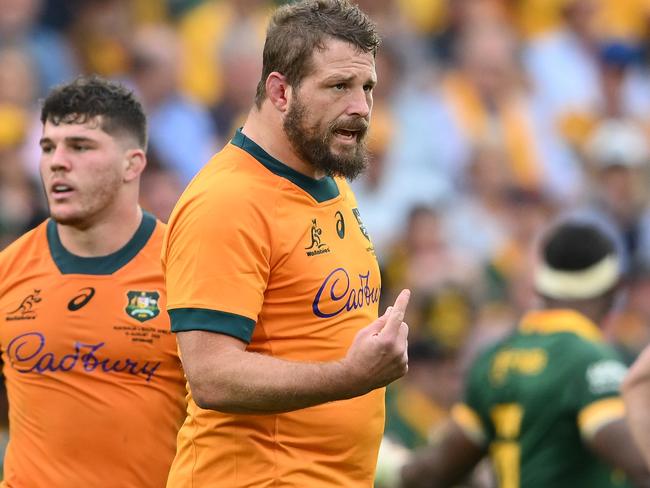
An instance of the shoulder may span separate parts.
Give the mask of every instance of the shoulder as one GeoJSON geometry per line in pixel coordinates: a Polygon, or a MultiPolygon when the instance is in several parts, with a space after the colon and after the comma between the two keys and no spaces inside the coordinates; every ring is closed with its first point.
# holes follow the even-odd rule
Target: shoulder
{"type": "Polygon", "coordinates": [[[181,242],[194,248],[202,243],[214,244],[230,239],[238,239],[243,235],[255,234],[256,241],[268,233],[274,214],[276,203],[281,196],[278,179],[244,151],[232,145],[228,145],[222,151],[215,155],[191,182],[179,199],[171,215],[166,231],[163,245],[166,250],[181,242]]]}
{"type": "Polygon", "coordinates": [[[0,252],[0,267],[9,265],[15,260],[21,258],[28,258],[32,256],[34,252],[39,252],[48,248],[46,231],[48,219],[33,229],[27,232],[10,244],[0,252]]]}
{"type": "Polygon", "coordinates": [[[567,358],[574,358],[574,362],[579,364],[588,363],[600,360],[611,360],[622,361],[620,354],[609,344],[603,341],[593,341],[574,335],[566,335],[562,341],[560,349],[562,354],[566,354],[567,358]]]}
{"type": "Polygon", "coordinates": [[[0,291],[12,278],[12,276],[19,276],[28,268],[39,265],[38,261],[49,251],[46,232],[48,219],[35,228],[24,234],[0,252],[0,291]]]}
{"type": "Polygon", "coordinates": [[[172,215],[171,223],[174,215],[188,208],[193,208],[198,204],[203,208],[212,211],[227,208],[228,212],[237,211],[244,207],[262,203],[267,206],[270,198],[274,198],[277,193],[278,181],[273,175],[250,155],[232,144],[228,144],[208,162],[188,186],[181,196],[172,215]]]}
{"type": "Polygon", "coordinates": [[[585,372],[587,382],[592,386],[592,389],[602,389],[602,384],[614,382],[618,386],[626,374],[628,369],[619,353],[609,344],[602,342],[592,342],[577,338],[566,352],[575,356],[575,366],[577,370],[585,372]]]}

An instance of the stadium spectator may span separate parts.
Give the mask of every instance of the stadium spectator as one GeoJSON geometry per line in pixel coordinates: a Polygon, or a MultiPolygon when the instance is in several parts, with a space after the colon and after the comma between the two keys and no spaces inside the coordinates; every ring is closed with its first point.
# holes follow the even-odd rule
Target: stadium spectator
{"type": "Polygon", "coordinates": [[[630,119],[612,119],[602,121],[595,129],[587,142],[585,152],[586,160],[591,176],[590,193],[583,209],[617,229],[624,246],[626,269],[630,270],[637,266],[650,265],[650,194],[647,183],[650,172],[650,151],[645,134],[641,127],[630,119]]]}
{"type": "Polygon", "coordinates": [[[68,80],[78,72],[77,61],[72,47],[63,35],[39,24],[38,20],[44,4],[44,0],[0,0],[0,48],[15,48],[24,50],[28,52],[36,69],[36,93],[41,97],[54,85],[68,80]]]}
{"type": "Polygon", "coordinates": [[[25,232],[41,222],[45,217],[44,203],[36,176],[32,174],[28,148],[33,127],[38,122],[35,105],[35,101],[38,91],[38,82],[32,59],[26,50],[18,47],[0,47],[0,250],[25,232]]]}
{"type": "Polygon", "coordinates": [[[552,120],[567,142],[580,152],[596,125],[604,118],[631,116],[646,121],[650,102],[647,96],[648,86],[647,73],[641,64],[642,50],[638,40],[607,36],[603,27],[602,10],[612,10],[603,4],[614,3],[606,0],[568,0],[563,3],[561,11],[564,22],[556,29],[546,35],[528,42],[524,51],[525,64],[531,80],[552,120]]]}
{"type": "Polygon", "coordinates": [[[432,340],[444,348],[456,350],[460,347],[474,321],[474,301],[479,280],[479,267],[473,256],[466,254],[454,247],[450,246],[439,212],[428,206],[415,206],[410,212],[403,234],[404,238],[397,242],[382,267],[382,300],[387,304],[393,301],[403,288],[411,289],[410,305],[405,320],[410,326],[411,339],[432,340]]]}
{"type": "Polygon", "coordinates": [[[635,487],[650,487],[650,473],[644,464],[625,423],[623,403],[618,391],[627,369],[614,350],[606,344],[599,326],[613,304],[619,289],[621,265],[614,243],[599,227],[586,221],[566,220],[554,225],[546,235],[541,248],[540,262],[535,271],[535,285],[543,304],[541,309],[528,312],[521,320],[516,331],[483,353],[473,364],[468,374],[464,402],[455,407],[445,433],[436,446],[423,448],[402,471],[406,488],[451,486],[469,472],[474,465],[489,452],[501,487],[513,486],[566,488],[579,486],[600,487],[628,486],[625,479],[618,479],[613,474],[614,469],[622,469],[635,487]]]}
{"type": "Polygon", "coordinates": [[[133,35],[130,42],[128,52],[131,61],[130,80],[134,83],[136,92],[141,99],[149,122],[149,144],[161,163],[176,173],[185,186],[214,153],[218,136],[208,110],[203,106],[192,101],[180,91],[179,80],[179,73],[182,63],[181,52],[176,32],[166,25],[147,25],[139,28],[133,35]]]}
{"type": "Polygon", "coordinates": [[[251,101],[254,97],[257,83],[261,73],[260,59],[262,54],[263,40],[259,34],[257,25],[253,25],[252,20],[234,25],[222,36],[218,57],[222,83],[221,94],[217,101],[209,108],[220,134],[231,134],[242,125],[246,118],[251,101]]]}
{"type": "Polygon", "coordinates": [[[309,0],[280,7],[270,23],[264,50],[262,73],[255,100],[242,129],[201,171],[182,195],[171,216],[163,256],[172,326],[177,336],[190,391],[188,417],[179,434],[178,452],[170,472],[169,486],[231,486],[372,487],[378,450],[384,426],[384,386],[406,373],[406,324],[402,322],[410,292],[403,290],[390,311],[377,319],[380,281],[375,254],[347,181],[363,170],[367,158],[364,143],[372,106],[372,93],[376,80],[374,59],[379,40],[372,20],[346,0],[309,0]]]}
{"type": "Polygon", "coordinates": [[[51,217],[0,253],[0,316],[5,325],[0,333],[4,375],[10,407],[10,438],[5,460],[3,486],[132,486],[158,488],[163,487],[175,450],[175,437],[183,417],[184,379],[167,315],[163,276],[159,260],[164,226],[138,207],[139,180],[146,163],[146,120],[140,103],[122,86],[94,78],[81,78],[53,90],[44,101],[41,114],[43,126],[40,169],[51,217]]]}
{"type": "Polygon", "coordinates": [[[256,36],[258,40],[248,39],[248,43],[263,43],[265,28],[274,3],[270,0],[205,0],[196,3],[194,7],[187,10],[179,19],[178,28],[182,43],[183,57],[182,85],[185,92],[208,107],[217,105],[224,94],[224,81],[225,71],[221,58],[222,53],[229,54],[230,49],[223,50],[223,46],[231,36],[231,31],[245,30],[256,36]]]}

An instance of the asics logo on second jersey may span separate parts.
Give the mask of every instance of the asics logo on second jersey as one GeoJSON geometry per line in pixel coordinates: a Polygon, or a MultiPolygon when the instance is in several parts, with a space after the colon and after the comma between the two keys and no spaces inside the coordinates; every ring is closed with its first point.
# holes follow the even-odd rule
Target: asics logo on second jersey
{"type": "Polygon", "coordinates": [[[95,293],[95,289],[92,287],[87,287],[79,290],[80,294],[74,297],[69,301],[68,306],[68,310],[72,311],[76,311],[80,309],[86,305],[93,297],[95,293]]]}

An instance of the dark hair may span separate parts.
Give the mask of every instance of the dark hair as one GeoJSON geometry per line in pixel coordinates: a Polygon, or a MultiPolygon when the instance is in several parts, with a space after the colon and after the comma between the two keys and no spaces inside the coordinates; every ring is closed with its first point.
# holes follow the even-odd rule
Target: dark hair
{"type": "Polygon", "coordinates": [[[324,50],[326,39],[332,38],[348,42],[363,52],[376,54],[380,39],[373,21],[355,5],[346,0],[304,0],[297,3],[283,6],[277,10],[270,21],[264,45],[262,75],[257,87],[255,102],[258,108],[266,96],[266,80],[271,72],[277,71],[285,76],[290,86],[297,87],[312,68],[312,55],[315,50],[324,50]]]}
{"type": "Polygon", "coordinates": [[[142,149],[146,149],[147,137],[146,117],[141,104],[136,98],[133,93],[120,83],[109,81],[97,76],[82,76],[69,83],[58,86],[52,89],[42,104],[41,121],[44,125],[48,121],[56,125],[63,123],[68,124],[75,123],[80,124],[96,117],[101,117],[101,129],[110,135],[127,134],[133,137],[142,149]]]}
{"type": "Polygon", "coordinates": [[[585,222],[565,222],[554,228],[546,238],[543,244],[543,259],[548,266],[554,269],[564,271],[577,271],[585,269],[600,261],[606,256],[615,253],[616,249],[613,241],[606,232],[593,223],[585,222]]]}

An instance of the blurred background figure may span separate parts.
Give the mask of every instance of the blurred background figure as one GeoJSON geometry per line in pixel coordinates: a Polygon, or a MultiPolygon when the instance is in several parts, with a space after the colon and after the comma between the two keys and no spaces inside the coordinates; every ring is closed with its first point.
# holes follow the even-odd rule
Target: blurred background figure
{"type": "Polygon", "coordinates": [[[389,303],[402,288],[409,288],[412,292],[405,320],[409,325],[409,336],[411,341],[424,340],[434,341],[443,348],[455,350],[460,347],[474,320],[476,287],[478,280],[478,266],[471,256],[463,254],[450,245],[444,232],[439,212],[430,207],[418,206],[411,209],[402,240],[397,241],[388,257],[382,270],[382,301],[389,303]]]}
{"type": "Polygon", "coordinates": [[[0,47],[16,47],[26,51],[35,67],[37,84],[35,93],[39,96],[44,95],[49,87],[66,81],[76,74],[78,70],[73,46],[59,33],[48,28],[40,23],[40,15],[44,6],[45,0],[0,0],[0,47]]]}
{"type": "Polygon", "coordinates": [[[648,177],[650,169],[650,150],[645,133],[635,121],[622,119],[609,119],[600,122],[593,132],[586,144],[586,162],[591,178],[590,192],[586,201],[587,209],[614,227],[619,233],[625,249],[626,265],[630,271],[636,267],[650,264],[650,193],[648,187],[648,177]]]}
{"type": "Polygon", "coordinates": [[[602,119],[627,118],[637,119],[647,126],[649,105],[647,67],[644,61],[643,32],[647,34],[648,6],[633,0],[622,2],[607,0],[562,0],[557,6],[559,21],[556,27],[543,35],[529,40],[525,46],[525,60],[532,82],[544,103],[555,126],[574,150],[579,153],[584,152],[587,140],[602,119]]]}
{"type": "Polygon", "coordinates": [[[259,34],[259,27],[250,22],[233,25],[223,36],[216,58],[221,66],[221,93],[217,100],[210,105],[210,112],[220,133],[230,137],[234,134],[235,130],[242,126],[250,105],[256,91],[257,83],[261,75],[261,67],[260,60],[262,56],[263,44],[259,34]]]}
{"type": "Polygon", "coordinates": [[[38,153],[38,145],[27,147],[31,132],[39,130],[36,100],[39,88],[35,65],[29,51],[23,46],[0,47],[0,250],[45,218],[45,202],[40,189],[40,181],[36,173],[36,169],[29,161],[30,154],[38,153]]]}
{"type": "MultiPolygon", "coordinates": [[[[207,106],[215,106],[224,96],[224,76],[238,76],[227,72],[221,54],[232,55],[232,46],[224,50],[224,44],[238,35],[232,33],[246,31],[252,36],[246,40],[242,35],[237,38],[242,42],[263,44],[267,22],[274,3],[269,0],[207,0],[194,2],[195,6],[189,9],[180,17],[178,25],[185,60],[182,81],[183,89],[197,100],[207,106]]],[[[258,68],[261,74],[261,60],[258,68]]]]}
{"type": "Polygon", "coordinates": [[[149,150],[155,153],[161,164],[176,173],[185,186],[208,160],[219,146],[218,135],[208,110],[203,106],[191,100],[180,91],[180,74],[183,63],[178,36],[171,27],[160,25],[148,25],[139,28],[131,38],[128,51],[130,63],[129,75],[142,101],[149,120],[149,150]]]}

